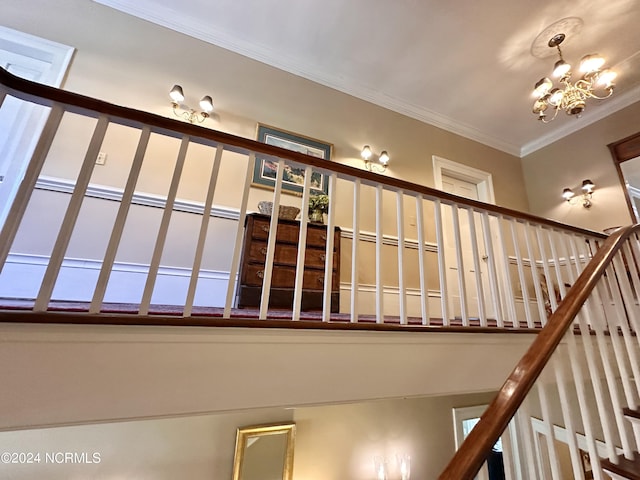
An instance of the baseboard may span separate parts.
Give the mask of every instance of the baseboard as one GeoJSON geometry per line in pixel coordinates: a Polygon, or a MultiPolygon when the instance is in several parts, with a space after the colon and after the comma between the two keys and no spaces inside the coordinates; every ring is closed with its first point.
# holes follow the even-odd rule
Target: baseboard
{"type": "MultiPolygon", "coordinates": [[[[42,255],[18,254],[11,253],[8,258],[0,279],[0,296],[11,298],[35,298],[50,257],[42,255]]],[[[96,260],[86,259],[64,259],[57,282],[51,299],[74,301],[91,301],[102,263],[96,260]]],[[[139,303],[143,292],[149,269],[148,265],[120,262],[114,264],[104,301],[119,303],[139,303]]],[[[160,266],[151,303],[171,305],[184,305],[192,271],[187,268],[165,266],[160,266]]],[[[201,270],[199,277],[194,304],[206,306],[224,306],[229,278],[229,272],[209,270],[201,270]]]]}

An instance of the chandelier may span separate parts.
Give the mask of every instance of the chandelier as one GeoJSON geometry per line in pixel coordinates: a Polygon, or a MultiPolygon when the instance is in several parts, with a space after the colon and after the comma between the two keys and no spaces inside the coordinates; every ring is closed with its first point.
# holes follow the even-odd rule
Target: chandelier
{"type": "Polygon", "coordinates": [[[555,63],[552,75],[558,79],[559,85],[555,88],[551,79],[544,77],[535,84],[533,95],[537,98],[533,106],[533,113],[538,115],[538,119],[544,123],[548,123],[555,119],[559,111],[563,110],[569,115],[580,116],[585,108],[586,100],[591,98],[600,99],[605,99],[613,94],[614,84],[613,82],[617,74],[611,70],[602,68],[605,62],[604,58],[596,54],[585,55],[581,60],[579,69],[582,74],[581,78],[572,83],[571,65],[564,61],[560,45],[565,39],[565,33],[558,33],[549,40],[548,47],[558,49],[559,60],[555,63]],[[546,111],[553,108],[553,114],[549,119],[546,111]]]}

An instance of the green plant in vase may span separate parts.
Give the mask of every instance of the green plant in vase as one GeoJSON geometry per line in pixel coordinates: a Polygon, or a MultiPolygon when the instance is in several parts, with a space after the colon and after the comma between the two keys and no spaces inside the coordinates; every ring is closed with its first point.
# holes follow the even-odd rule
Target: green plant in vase
{"type": "Polygon", "coordinates": [[[324,223],[324,214],[328,212],[329,206],[329,199],[327,195],[323,194],[318,194],[310,197],[309,204],[309,221],[316,223],[324,223]]]}

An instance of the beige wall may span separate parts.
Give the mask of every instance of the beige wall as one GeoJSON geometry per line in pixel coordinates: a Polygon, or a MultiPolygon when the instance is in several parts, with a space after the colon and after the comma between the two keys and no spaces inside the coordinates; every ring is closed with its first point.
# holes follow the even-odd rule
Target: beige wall
{"type": "MultiPolygon", "coordinates": [[[[609,227],[632,224],[631,218],[624,198],[624,194],[607,145],[630,135],[640,130],[640,103],[636,103],[612,115],[523,158],[522,163],[531,213],[566,223],[595,230],[602,230],[609,227]],[[597,185],[593,197],[593,206],[589,209],[583,208],[580,204],[570,205],[561,198],[563,188],[568,187],[578,192],[583,179],[590,179],[597,185]]],[[[544,128],[553,128],[552,124],[544,128]]]]}
{"type": "Polygon", "coordinates": [[[349,405],[341,405],[298,409],[295,413],[298,434],[294,473],[297,480],[340,480],[344,479],[365,480],[375,478],[374,457],[384,457],[389,461],[390,478],[399,478],[394,462],[397,454],[408,454],[411,458],[411,477],[419,479],[435,479],[453,455],[455,448],[452,409],[487,404],[493,399],[493,394],[466,395],[390,400],[349,405]]]}
{"type": "Polygon", "coordinates": [[[523,210],[528,209],[520,163],[515,157],[284,72],[222,49],[117,12],[92,2],[76,0],[66,0],[53,4],[44,0],[29,0],[3,5],[3,23],[7,26],[73,46],[77,50],[64,88],[119,104],[172,117],[167,92],[175,82],[184,87],[188,103],[193,104],[205,93],[212,94],[216,108],[217,119],[206,122],[207,126],[251,138],[255,136],[256,123],[261,122],[324,140],[334,144],[334,160],[360,166],[359,149],[367,142],[377,151],[387,149],[392,157],[389,175],[426,185],[433,186],[431,156],[436,155],[493,173],[497,203],[523,210]]]}
{"type": "Polygon", "coordinates": [[[412,478],[434,479],[455,452],[453,432],[452,408],[487,404],[494,394],[480,394],[400,399],[330,406],[293,409],[261,409],[215,415],[206,415],[85,425],[5,432],[0,432],[0,451],[41,453],[41,463],[23,465],[1,463],[0,477],[18,480],[41,478],[56,480],[75,478],[91,478],[95,480],[122,478],[151,478],[158,480],[185,478],[192,480],[230,479],[232,472],[236,427],[295,420],[297,428],[294,461],[294,479],[299,480],[366,480],[374,478],[373,458],[380,454],[393,459],[397,453],[410,454],[412,461],[412,478]],[[54,464],[45,462],[45,452],[70,452],[87,453],[91,459],[94,453],[99,453],[99,462],[87,464],[54,464]]]}

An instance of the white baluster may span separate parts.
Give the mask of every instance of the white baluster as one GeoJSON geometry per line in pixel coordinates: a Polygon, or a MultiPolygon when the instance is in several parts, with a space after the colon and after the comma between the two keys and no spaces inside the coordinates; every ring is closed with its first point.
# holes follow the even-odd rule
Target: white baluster
{"type": "Polygon", "coordinates": [[[530,479],[543,479],[542,475],[538,474],[539,468],[533,453],[536,451],[535,444],[535,439],[531,423],[532,416],[530,412],[529,402],[531,401],[531,392],[525,399],[518,410],[516,419],[519,426],[519,430],[521,434],[522,445],[523,445],[522,451],[524,454],[527,467],[528,477],[530,479]]]}
{"type": "Polygon", "coordinates": [[[73,232],[93,169],[109,123],[108,117],[101,115],[95,128],[76,181],[76,185],[72,194],[53,249],[42,282],[34,307],[34,311],[45,311],[48,306],[71,236],[73,232]]]}
{"type": "Polygon", "coordinates": [[[429,303],[428,288],[426,273],[425,256],[425,241],[423,211],[423,196],[418,194],[416,197],[416,224],[418,240],[418,253],[420,284],[420,297],[422,320],[423,325],[430,325],[429,303]]]}
{"type": "Polygon", "coordinates": [[[517,222],[511,221],[510,223],[510,227],[516,260],[521,292],[523,297],[524,307],[526,319],[526,323],[529,328],[534,328],[535,326],[532,315],[529,294],[525,278],[524,269],[524,264],[519,245],[519,240],[516,229],[517,222]]]}
{"type": "Polygon", "coordinates": [[[180,180],[186,158],[186,155],[190,140],[188,136],[184,136],[182,139],[174,171],[169,189],[165,206],[149,268],[149,272],[147,278],[139,310],[139,315],[144,315],[148,314],[149,309],[162,255],[164,248],[180,180]]]}
{"type": "Polygon", "coordinates": [[[549,456],[549,461],[552,475],[552,479],[562,480],[555,444],[555,435],[553,422],[551,420],[551,414],[549,405],[549,401],[547,397],[547,388],[543,381],[539,379],[536,385],[540,403],[542,415],[542,419],[547,437],[546,445],[549,456]]]}
{"type": "Polygon", "coordinates": [[[8,255],[26,210],[33,191],[58,129],[64,113],[64,108],[58,104],[54,104],[38,141],[12,204],[8,211],[5,219],[0,215],[0,255],[0,273],[3,269],[8,255]]]}
{"type": "Polygon", "coordinates": [[[405,245],[403,195],[404,196],[402,189],[396,192],[397,216],[397,225],[398,247],[397,251],[398,261],[399,296],[399,308],[400,324],[408,324],[407,313],[407,307],[406,290],[404,270],[404,251],[405,245]]]}
{"type": "MultiPolygon", "coordinates": [[[[498,280],[496,265],[496,257],[493,246],[491,223],[489,217],[488,213],[485,211],[481,213],[483,236],[485,247],[486,264],[488,268],[490,291],[496,317],[497,326],[501,328],[504,327],[504,319],[502,311],[502,307],[499,295],[498,280]]],[[[498,219],[494,219],[497,223],[498,219]]]]}
{"type": "Polygon", "coordinates": [[[433,200],[434,204],[434,211],[437,247],[438,263],[439,285],[440,286],[442,318],[443,326],[449,326],[448,299],[448,292],[446,274],[446,264],[445,259],[443,230],[442,213],[442,208],[440,200],[436,198],[433,200]]]}
{"type": "Polygon", "coordinates": [[[479,317],[481,326],[486,327],[487,325],[487,320],[485,303],[484,298],[484,292],[481,274],[482,274],[477,237],[475,223],[475,217],[473,209],[467,207],[469,225],[470,231],[471,245],[474,267],[475,278],[478,309],[479,317]]]}
{"type": "Polygon", "coordinates": [[[227,288],[223,318],[230,319],[231,307],[233,302],[233,298],[239,267],[240,257],[243,241],[248,199],[252,181],[256,158],[255,157],[255,152],[250,152],[248,159],[248,163],[245,172],[245,177],[240,206],[238,222],[236,232],[235,242],[230,269],[229,278],[227,288]]]}
{"type": "Polygon", "coordinates": [[[275,251],[279,214],[279,210],[285,162],[282,158],[277,161],[277,171],[273,196],[272,211],[267,243],[267,252],[265,256],[264,273],[262,283],[261,298],[259,312],[259,319],[263,320],[267,318],[268,309],[271,290],[273,268],[273,264],[275,256],[275,251]]]}
{"type": "Polygon", "coordinates": [[[98,313],[102,305],[117,252],[122,236],[127,217],[131,204],[137,182],[141,169],[151,133],[150,127],[145,126],[142,130],[120,204],[98,278],[88,313],[98,313]]]}
{"type": "Polygon", "coordinates": [[[358,266],[359,253],[360,231],[360,192],[361,182],[359,178],[356,178],[354,182],[353,203],[353,228],[352,251],[351,274],[351,304],[350,308],[351,316],[351,322],[358,322],[358,313],[359,309],[358,302],[359,295],[358,266]]]}
{"type": "Polygon", "coordinates": [[[297,321],[300,319],[301,306],[303,291],[304,269],[305,262],[308,227],[308,214],[310,194],[310,189],[312,170],[312,166],[306,166],[304,175],[303,192],[301,203],[301,216],[299,226],[299,234],[297,254],[293,304],[292,320],[297,321]]]}
{"type": "Polygon", "coordinates": [[[384,294],[383,275],[383,217],[382,213],[383,207],[383,186],[379,183],[376,187],[376,323],[384,323],[384,303],[383,298],[384,294]]]}
{"type": "Polygon", "coordinates": [[[189,285],[183,312],[183,317],[191,316],[193,304],[195,297],[197,284],[200,272],[206,239],[211,216],[211,211],[222,156],[224,149],[222,145],[217,145],[216,152],[213,163],[202,216],[200,230],[197,242],[189,285]]]}
{"type": "Polygon", "coordinates": [[[456,252],[457,269],[460,301],[462,322],[462,326],[469,326],[467,295],[465,277],[465,271],[461,241],[458,207],[456,204],[451,204],[452,213],[454,240],[456,252]]]}
{"type": "Polygon", "coordinates": [[[520,322],[517,315],[517,311],[515,303],[515,296],[513,288],[513,283],[510,270],[510,258],[508,253],[507,246],[502,228],[501,220],[511,223],[513,220],[501,216],[497,218],[498,222],[497,229],[499,245],[498,249],[501,251],[503,264],[504,264],[504,279],[503,283],[506,294],[505,299],[511,322],[513,328],[520,328],[520,322]]]}
{"type": "MultiPolygon", "coordinates": [[[[531,225],[527,222],[523,224],[523,230],[527,252],[527,254],[530,260],[532,280],[536,297],[536,301],[538,308],[538,314],[542,326],[546,325],[546,313],[542,291],[540,278],[537,266],[537,263],[534,250],[531,242],[530,231],[531,225]]],[[[540,244],[538,244],[538,250],[540,250],[540,244]]]]}
{"type": "MultiPolygon", "coordinates": [[[[329,210],[327,216],[327,225],[325,263],[323,302],[323,321],[326,322],[330,321],[331,309],[331,299],[333,279],[333,257],[334,249],[335,227],[336,197],[336,187],[337,173],[332,173],[328,176],[329,186],[328,194],[329,198],[329,210]]],[[[339,282],[339,278],[335,281],[339,282]]]]}

